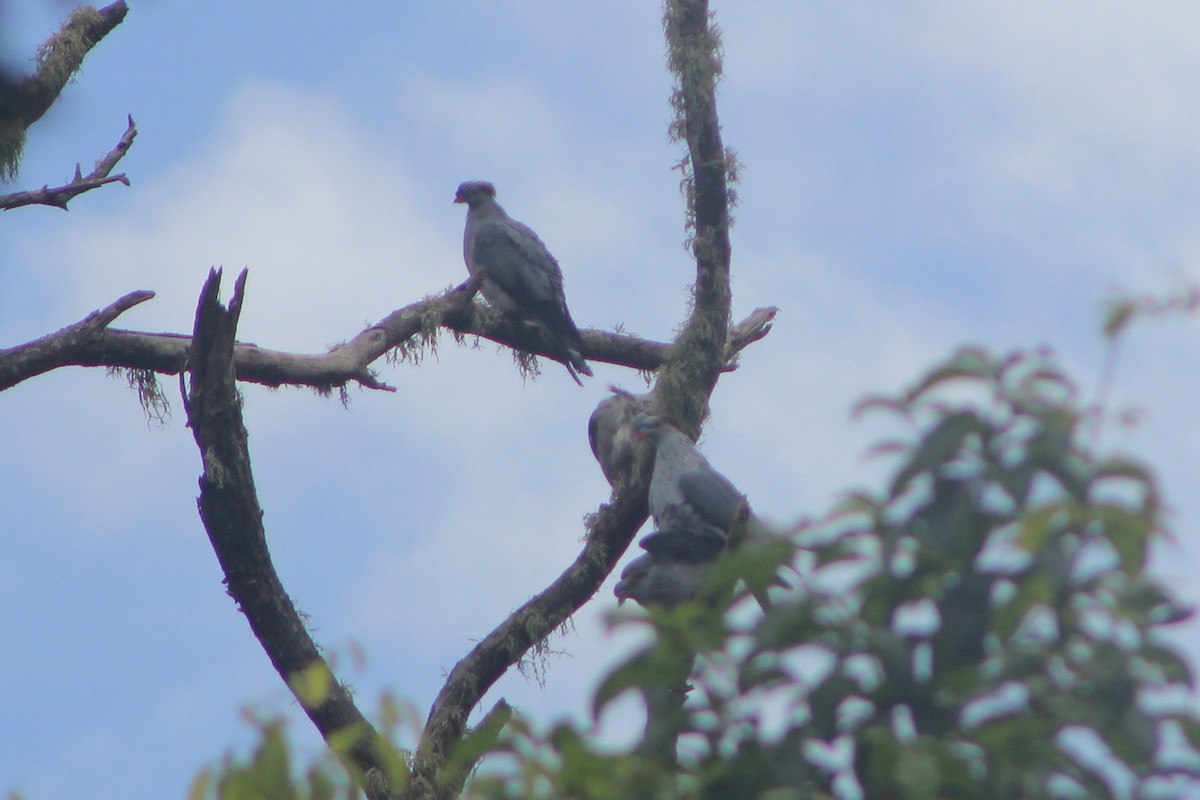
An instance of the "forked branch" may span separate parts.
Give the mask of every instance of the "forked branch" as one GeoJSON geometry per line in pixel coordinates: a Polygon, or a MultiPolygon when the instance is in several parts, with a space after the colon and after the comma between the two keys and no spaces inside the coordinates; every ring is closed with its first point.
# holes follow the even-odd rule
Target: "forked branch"
{"type": "Polygon", "coordinates": [[[93,170],[87,175],[82,175],[80,167],[77,163],[74,178],[68,183],[52,188],[45,186],[36,190],[18,192],[0,196],[0,210],[8,210],[29,205],[40,204],[68,210],[68,202],[80,194],[110,183],[119,182],[129,187],[130,182],[124,173],[110,175],[111,171],[130,148],[138,132],[131,115],[128,119],[127,128],[114,148],[97,161],[93,170]]]}

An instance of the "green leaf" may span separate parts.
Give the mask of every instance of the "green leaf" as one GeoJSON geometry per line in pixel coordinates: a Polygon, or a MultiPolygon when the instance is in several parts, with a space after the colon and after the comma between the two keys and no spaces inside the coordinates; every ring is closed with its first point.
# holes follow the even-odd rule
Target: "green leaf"
{"type": "Polygon", "coordinates": [[[1092,512],[1097,520],[1102,524],[1104,535],[1116,550],[1123,570],[1131,576],[1140,573],[1145,563],[1150,535],[1152,531],[1143,516],[1114,505],[1101,505],[1093,508],[1092,512]]]}
{"type": "Polygon", "coordinates": [[[1073,517],[1071,507],[1064,504],[1055,503],[1034,508],[1021,515],[1019,522],[1020,528],[1015,543],[1024,550],[1032,555],[1040,553],[1052,535],[1073,517]]]}
{"type": "Polygon", "coordinates": [[[973,411],[965,410],[948,413],[926,434],[918,445],[913,455],[895,477],[889,490],[890,497],[895,498],[902,494],[915,476],[925,472],[933,474],[957,453],[968,435],[985,431],[987,427],[973,411]]]}
{"type": "Polygon", "coordinates": [[[887,411],[903,416],[907,416],[909,411],[907,405],[901,401],[882,395],[870,395],[856,402],[852,410],[853,419],[859,419],[869,413],[876,411],[887,411]]]}
{"type": "Polygon", "coordinates": [[[450,760],[451,766],[462,766],[473,767],[487,753],[496,749],[501,733],[505,729],[515,712],[507,703],[497,705],[493,712],[488,714],[479,724],[468,732],[454,747],[450,760]]]}
{"type": "Polygon", "coordinates": [[[665,644],[661,641],[636,653],[603,679],[594,696],[592,712],[594,718],[598,719],[604,708],[619,695],[632,688],[649,689],[680,686],[685,683],[692,667],[695,656],[684,648],[665,644]]]}
{"type": "Polygon", "coordinates": [[[1122,458],[1110,458],[1101,462],[1094,467],[1094,476],[1098,479],[1116,478],[1131,480],[1147,488],[1153,484],[1153,479],[1147,468],[1131,460],[1122,458]]]}
{"type": "Polygon", "coordinates": [[[906,747],[900,751],[895,770],[895,778],[907,798],[927,798],[935,796],[941,783],[941,772],[939,762],[935,755],[925,751],[906,747]]]}
{"type": "Polygon", "coordinates": [[[960,350],[944,365],[929,372],[912,388],[906,394],[906,400],[911,403],[919,399],[932,389],[950,381],[965,379],[980,381],[991,381],[994,371],[990,356],[981,348],[968,347],[960,350]]]}
{"type": "Polygon", "coordinates": [[[1160,668],[1166,681],[1173,683],[1184,683],[1190,688],[1194,688],[1193,674],[1189,662],[1173,649],[1165,646],[1156,646],[1148,645],[1138,650],[1137,655],[1160,668]]]}
{"type": "Polygon", "coordinates": [[[188,792],[188,800],[204,800],[208,793],[214,782],[213,772],[211,768],[205,768],[192,780],[188,792]]]}
{"type": "Polygon", "coordinates": [[[1200,721],[1194,714],[1182,714],[1173,718],[1179,725],[1191,748],[1200,752],[1200,721]]]}
{"type": "Polygon", "coordinates": [[[334,678],[326,663],[318,660],[309,665],[305,670],[290,674],[289,682],[296,697],[306,708],[316,708],[320,706],[329,698],[333,686],[334,678]]]}

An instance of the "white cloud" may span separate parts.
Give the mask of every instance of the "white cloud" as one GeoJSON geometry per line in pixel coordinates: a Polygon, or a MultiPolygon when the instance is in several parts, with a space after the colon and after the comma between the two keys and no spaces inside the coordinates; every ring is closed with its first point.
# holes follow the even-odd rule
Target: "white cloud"
{"type": "Polygon", "coordinates": [[[64,314],[104,304],[132,288],[153,288],[159,297],[125,315],[122,325],[186,332],[190,329],[199,290],[211,265],[224,267],[226,298],[235,275],[245,266],[251,271],[240,333],[264,346],[297,351],[318,351],[349,336],[393,308],[459,280],[454,239],[439,234],[452,224],[452,214],[430,215],[413,202],[414,189],[397,161],[380,144],[349,125],[334,99],[267,84],[249,84],[233,98],[208,152],[193,154],[169,172],[141,183],[131,201],[106,218],[94,218],[66,229],[49,256],[70,290],[63,298],[64,314]]]}

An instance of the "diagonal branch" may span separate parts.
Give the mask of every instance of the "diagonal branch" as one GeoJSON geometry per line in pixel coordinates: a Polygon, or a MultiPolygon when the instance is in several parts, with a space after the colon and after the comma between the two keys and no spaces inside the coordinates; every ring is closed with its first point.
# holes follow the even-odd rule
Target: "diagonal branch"
{"type": "Polygon", "coordinates": [[[41,46],[37,55],[37,69],[33,74],[19,80],[0,80],[0,179],[15,176],[25,138],[26,129],[42,117],[53,104],[92,48],[125,19],[128,9],[124,0],[119,0],[99,10],[86,6],[76,9],[63,24],[62,28],[41,46]]]}
{"type": "Polygon", "coordinates": [[[46,205],[68,210],[67,204],[78,195],[109,183],[120,182],[129,187],[130,182],[124,173],[110,175],[111,171],[130,148],[138,132],[131,115],[128,119],[127,128],[115,147],[97,161],[94,169],[86,176],[82,176],[80,167],[76,165],[75,177],[69,183],[53,188],[43,187],[37,190],[19,192],[0,196],[0,210],[9,210],[24,206],[37,204],[46,205]]]}
{"type": "Polygon", "coordinates": [[[356,778],[373,799],[387,797],[388,776],[403,780],[403,771],[396,770],[398,759],[358,710],[345,686],[330,678],[327,689],[315,697],[296,688],[315,670],[323,676],[333,676],[281,583],[270,558],[249,457],[247,432],[244,425],[234,374],[233,343],[243,296],[245,271],[239,276],[227,310],[218,300],[221,272],[213,269],[201,293],[190,357],[191,385],[184,404],[203,463],[198,504],[201,517],[223,571],[227,589],[273,664],[331,748],[349,761],[356,778]]]}
{"type": "Polygon", "coordinates": [[[548,587],[510,615],[455,666],[433,704],[413,764],[413,779],[406,796],[411,800],[455,797],[465,778],[465,765],[454,764],[452,749],[465,735],[467,716],[499,678],[535,645],[543,641],[594,595],[618,561],[647,517],[647,495],[649,480],[648,469],[636,480],[623,485],[612,503],[601,507],[591,525],[585,546],[572,564],[548,587]]]}

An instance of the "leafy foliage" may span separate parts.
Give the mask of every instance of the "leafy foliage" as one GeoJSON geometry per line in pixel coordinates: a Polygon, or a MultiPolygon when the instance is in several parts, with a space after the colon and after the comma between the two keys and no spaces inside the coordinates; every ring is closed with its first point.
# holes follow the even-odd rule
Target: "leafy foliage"
{"type": "MultiPolygon", "coordinates": [[[[1097,457],[1080,444],[1081,413],[1073,386],[1043,353],[1000,358],[966,348],[899,397],[871,399],[862,409],[887,412],[902,420],[908,435],[881,448],[897,460],[894,475],[884,492],[850,496],[824,520],[799,532],[794,563],[804,576],[801,588],[762,616],[711,613],[700,603],[624,624],[654,626],[657,640],[610,675],[596,698],[598,713],[627,689],[652,697],[686,652],[698,652],[690,696],[675,721],[680,753],[678,774],[641,755],[607,755],[583,734],[564,724],[542,738],[522,724],[511,725],[501,747],[510,768],[474,783],[475,796],[497,798],[699,797],[704,798],[958,798],[1173,796],[1198,787],[1196,764],[1164,758],[1164,738],[1174,729],[1200,748],[1200,726],[1194,712],[1152,700],[1192,686],[1191,668],[1162,637],[1162,628],[1189,615],[1144,573],[1149,545],[1161,533],[1160,500],[1151,474],[1132,460],[1097,457]]],[[[761,562],[766,574],[783,559],[776,550],[736,556],[761,562]]],[[[746,572],[743,564],[715,571],[714,584],[746,572]]],[[[722,611],[744,601],[738,594],[722,611]]]]}
{"type": "Polygon", "coordinates": [[[339,797],[349,800],[357,795],[354,785],[330,763],[320,761],[298,776],[292,764],[291,747],[288,743],[284,725],[278,721],[254,723],[259,727],[259,742],[253,754],[244,760],[227,757],[219,770],[207,769],[194,778],[188,800],[202,800],[209,797],[216,797],[222,800],[334,800],[339,797]]]}
{"type": "MultiPolygon", "coordinates": [[[[641,693],[652,712],[643,740],[629,753],[614,753],[569,723],[543,733],[515,714],[466,741],[462,764],[491,754],[466,794],[476,798],[697,798],[763,800],[858,798],[1186,798],[1200,791],[1200,718],[1178,700],[1194,687],[1191,667],[1163,636],[1164,628],[1191,615],[1144,571],[1149,547],[1162,533],[1161,504],[1152,474],[1132,459],[1098,456],[1081,445],[1081,411],[1073,385],[1043,352],[998,358],[978,349],[963,349],[900,396],[866,400],[859,410],[896,416],[905,434],[875,449],[896,462],[892,478],[881,492],[851,494],[820,522],[806,526],[789,542],[745,547],[717,563],[698,602],[616,622],[654,628],[654,641],[607,676],[593,700],[597,716],[628,691],[641,693]],[[737,576],[763,587],[787,563],[803,577],[764,614],[746,613],[747,591],[729,592],[737,576]],[[690,674],[686,702],[665,713],[661,697],[685,690],[679,679],[690,674]],[[679,759],[660,757],[663,736],[679,759]]],[[[234,788],[258,785],[253,774],[281,776],[275,727],[266,726],[261,750],[247,766],[228,763],[218,783],[218,797],[332,797],[319,771],[288,779],[289,793],[238,794],[234,788]]]]}

